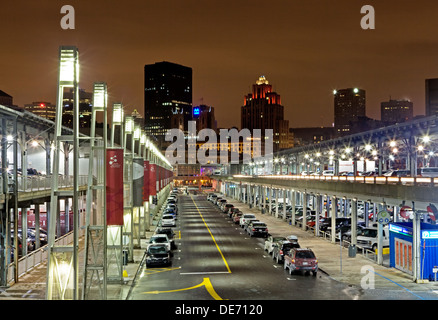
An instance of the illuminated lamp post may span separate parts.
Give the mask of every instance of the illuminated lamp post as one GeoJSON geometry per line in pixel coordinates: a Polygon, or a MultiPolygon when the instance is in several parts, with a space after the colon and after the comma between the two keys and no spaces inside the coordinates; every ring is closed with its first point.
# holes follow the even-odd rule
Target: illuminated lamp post
{"type": "Polygon", "coordinates": [[[54,142],[54,162],[52,180],[51,200],[48,230],[48,262],[47,275],[46,300],[77,300],[79,292],[78,287],[78,247],[79,225],[79,208],[78,204],[79,188],[78,177],[79,179],[79,53],[77,47],[67,46],[63,46],[59,48],[59,65],[58,84],[56,112],[54,142]],[[59,195],[72,197],[73,213],[73,242],[71,245],[55,246],[55,231],[57,222],[58,202],[59,195]],[[73,146],[73,187],[71,191],[59,190],[59,169],[60,147],[63,142],[70,142],[73,146]],[[73,135],[67,136],[62,134],[63,94],[66,87],[73,88],[73,135]]]}
{"type": "Polygon", "coordinates": [[[96,299],[107,300],[107,240],[108,236],[107,227],[107,207],[106,190],[107,172],[106,168],[107,156],[107,85],[103,82],[94,82],[93,97],[92,114],[90,130],[90,151],[86,202],[85,245],[84,273],[82,291],[82,299],[96,299]],[[97,112],[103,112],[103,129],[102,140],[96,137],[95,127],[97,115],[97,112]],[[93,295],[97,292],[97,296],[93,295]]]}
{"type": "Polygon", "coordinates": [[[133,261],[133,209],[133,174],[134,144],[133,133],[134,135],[134,120],[132,116],[125,116],[124,129],[124,190],[127,196],[124,205],[123,224],[124,222],[123,231],[123,250],[128,254],[126,263],[133,261]],[[128,135],[131,135],[131,147],[128,152],[127,143],[128,135]]]}

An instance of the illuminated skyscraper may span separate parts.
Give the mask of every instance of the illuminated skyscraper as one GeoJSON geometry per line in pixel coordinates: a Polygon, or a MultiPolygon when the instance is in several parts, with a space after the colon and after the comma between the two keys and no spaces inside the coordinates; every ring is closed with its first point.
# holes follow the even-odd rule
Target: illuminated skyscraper
{"type": "Polygon", "coordinates": [[[284,119],[284,106],[281,105],[281,100],[280,95],[272,91],[272,87],[264,76],[261,76],[252,87],[252,93],[247,94],[244,99],[244,104],[241,108],[241,129],[248,128],[252,133],[254,129],[261,129],[262,138],[263,136],[264,138],[266,129],[273,129],[273,152],[290,147],[289,146],[289,121],[284,119]]]}
{"type": "Polygon", "coordinates": [[[159,148],[164,149],[170,142],[165,142],[165,135],[168,129],[171,129],[171,119],[174,113],[183,114],[184,122],[184,131],[188,130],[188,123],[192,118],[192,69],[181,65],[164,61],[144,66],[145,89],[144,95],[145,119],[145,131],[147,135],[155,137],[158,141],[159,148]]]}
{"type": "Polygon", "coordinates": [[[360,89],[356,88],[346,88],[348,89],[334,90],[334,119],[335,135],[340,136],[344,136],[350,134],[351,132],[352,123],[357,122],[360,117],[366,117],[366,97],[365,90],[360,89]]]}

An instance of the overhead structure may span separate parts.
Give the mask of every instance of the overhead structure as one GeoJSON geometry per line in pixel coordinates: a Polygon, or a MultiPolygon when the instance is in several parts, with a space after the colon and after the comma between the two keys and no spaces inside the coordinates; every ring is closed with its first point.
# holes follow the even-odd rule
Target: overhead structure
{"type": "Polygon", "coordinates": [[[54,141],[54,154],[50,211],[48,221],[48,260],[47,277],[46,300],[76,300],[79,298],[78,277],[78,246],[79,208],[78,204],[79,190],[79,86],[79,53],[77,48],[73,46],[61,46],[59,49],[59,67],[56,110],[54,141]],[[73,243],[66,245],[55,245],[55,235],[57,222],[58,200],[60,196],[72,197],[73,227],[73,243]],[[73,187],[69,190],[60,190],[59,166],[61,147],[66,142],[70,143],[72,147],[73,159],[73,187]],[[62,135],[62,124],[64,88],[73,88],[73,135],[62,135]]]}
{"type": "Polygon", "coordinates": [[[84,273],[82,295],[83,300],[95,299],[102,300],[107,300],[107,230],[106,207],[106,165],[107,159],[106,155],[107,145],[107,84],[103,82],[94,83],[93,97],[92,116],[90,132],[90,142],[89,165],[86,207],[84,273]],[[96,135],[97,112],[103,113],[103,129],[101,137],[96,135]]]}

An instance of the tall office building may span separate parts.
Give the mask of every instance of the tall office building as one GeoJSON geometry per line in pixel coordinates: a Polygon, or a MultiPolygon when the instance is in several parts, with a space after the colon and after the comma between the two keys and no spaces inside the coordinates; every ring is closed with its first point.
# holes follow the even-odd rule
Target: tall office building
{"type": "Polygon", "coordinates": [[[193,118],[196,122],[196,129],[198,133],[200,130],[208,128],[213,130],[217,133],[217,123],[215,119],[214,108],[215,107],[204,105],[198,105],[200,106],[195,106],[193,109],[193,118]]]}
{"type": "Polygon", "coordinates": [[[144,99],[145,131],[147,135],[153,136],[157,139],[159,148],[164,149],[171,143],[165,141],[165,135],[168,129],[172,129],[171,124],[172,116],[176,113],[182,114],[184,123],[184,131],[188,131],[188,123],[192,118],[192,69],[188,67],[164,61],[144,66],[144,72],[145,86],[144,99]]]}
{"type": "Polygon", "coordinates": [[[0,105],[8,106],[12,106],[13,104],[13,97],[8,94],[5,92],[1,90],[0,91],[0,105]]]}
{"type": "Polygon", "coordinates": [[[366,117],[366,99],[365,90],[360,89],[356,88],[346,88],[348,89],[334,90],[334,118],[335,136],[344,136],[350,134],[352,125],[357,122],[359,117],[366,117]]]}
{"type": "Polygon", "coordinates": [[[252,93],[247,94],[244,99],[244,104],[241,108],[241,129],[248,128],[252,133],[254,129],[262,129],[262,137],[264,137],[266,129],[273,129],[273,152],[283,149],[287,149],[289,146],[289,121],[284,119],[284,107],[281,103],[280,95],[272,91],[272,87],[264,76],[261,76],[252,87],[252,93]]]}
{"type": "MultiPolygon", "coordinates": [[[[79,89],[79,129],[89,129],[91,126],[92,111],[93,93],[87,92],[83,89],[79,89]]],[[[63,108],[62,125],[67,126],[65,127],[73,128],[73,122],[74,92],[73,88],[65,88],[63,95],[63,108]]]]}
{"type": "Polygon", "coordinates": [[[426,97],[425,101],[426,109],[425,111],[425,115],[428,116],[438,115],[438,78],[434,78],[436,79],[426,79],[425,84],[426,97]]]}
{"type": "Polygon", "coordinates": [[[56,115],[56,106],[50,103],[51,102],[45,102],[42,101],[38,102],[33,102],[30,104],[25,104],[24,109],[33,113],[37,115],[52,121],[55,121],[56,115]]]}
{"type": "Polygon", "coordinates": [[[387,124],[392,124],[399,123],[413,119],[413,102],[406,100],[393,100],[391,99],[387,102],[381,102],[381,121],[387,124]]]}

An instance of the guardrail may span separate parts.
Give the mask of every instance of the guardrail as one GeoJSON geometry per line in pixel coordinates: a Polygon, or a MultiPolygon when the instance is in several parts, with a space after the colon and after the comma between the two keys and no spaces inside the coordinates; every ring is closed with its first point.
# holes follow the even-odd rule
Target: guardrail
{"type": "MultiPolygon", "coordinates": [[[[18,192],[32,192],[46,190],[51,189],[52,185],[52,175],[43,176],[29,176],[25,177],[21,176],[17,177],[18,185],[18,192]]],[[[73,175],[64,176],[66,175],[60,175],[58,181],[60,188],[67,188],[73,186],[73,175]]],[[[88,181],[88,176],[82,175],[78,177],[79,179],[79,185],[87,185],[88,181]]],[[[9,188],[9,191],[13,191],[14,181],[12,178],[9,178],[8,184],[9,188]]],[[[0,193],[3,193],[3,177],[0,177],[0,193]]]]}
{"type": "Polygon", "coordinates": [[[376,176],[330,176],[308,175],[258,175],[254,176],[244,175],[234,175],[234,177],[249,178],[271,178],[290,180],[308,180],[344,182],[360,183],[369,184],[390,184],[413,185],[421,185],[438,186],[438,178],[434,177],[398,177],[376,176]]]}
{"type": "MultiPolygon", "coordinates": [[[[377,263],[377,259],[378,257],[375,251],[368,249],[362,247],[356,244],[356,248],[361,250],[357,250],[356,252],[360,254],[364,257],[376,263],[377,263]]],[[[325,240],[330,241],[331,241],[331,234],[330,232],[324,231],[319,230],[319,237],[320,237],[325,240]]],[[[342,244],[344,248],[348,248],[351,244],[351,242],[347,240],[343,239],[342,244]]],[[[310,231],[311,233],[315,235],[315,227],[310,227],[308,226],[306,230],[310,231]]],[[[296,223],[298,227],[302,228],[302,223],[298,220],[296,223]]],[[[337,236],[336,240],[338,241],[339,239],[337,236]]]]}
{"type": "MultiPolygon", "coordinates": [[[[18,259],[18,278],[24,275],[28,272],[48,259],[48,245],[45,245],[37,249],[18,259]]],[[[73,243],[73,231],[70,232],[62,236],[55,240],[55,245],[60,246],[67,245],[73,243]]],[[[14,279],[15,271],[15,267],[14,263],[8,264],[8,283],[12,284],[16,281],[14,279]]]]}

